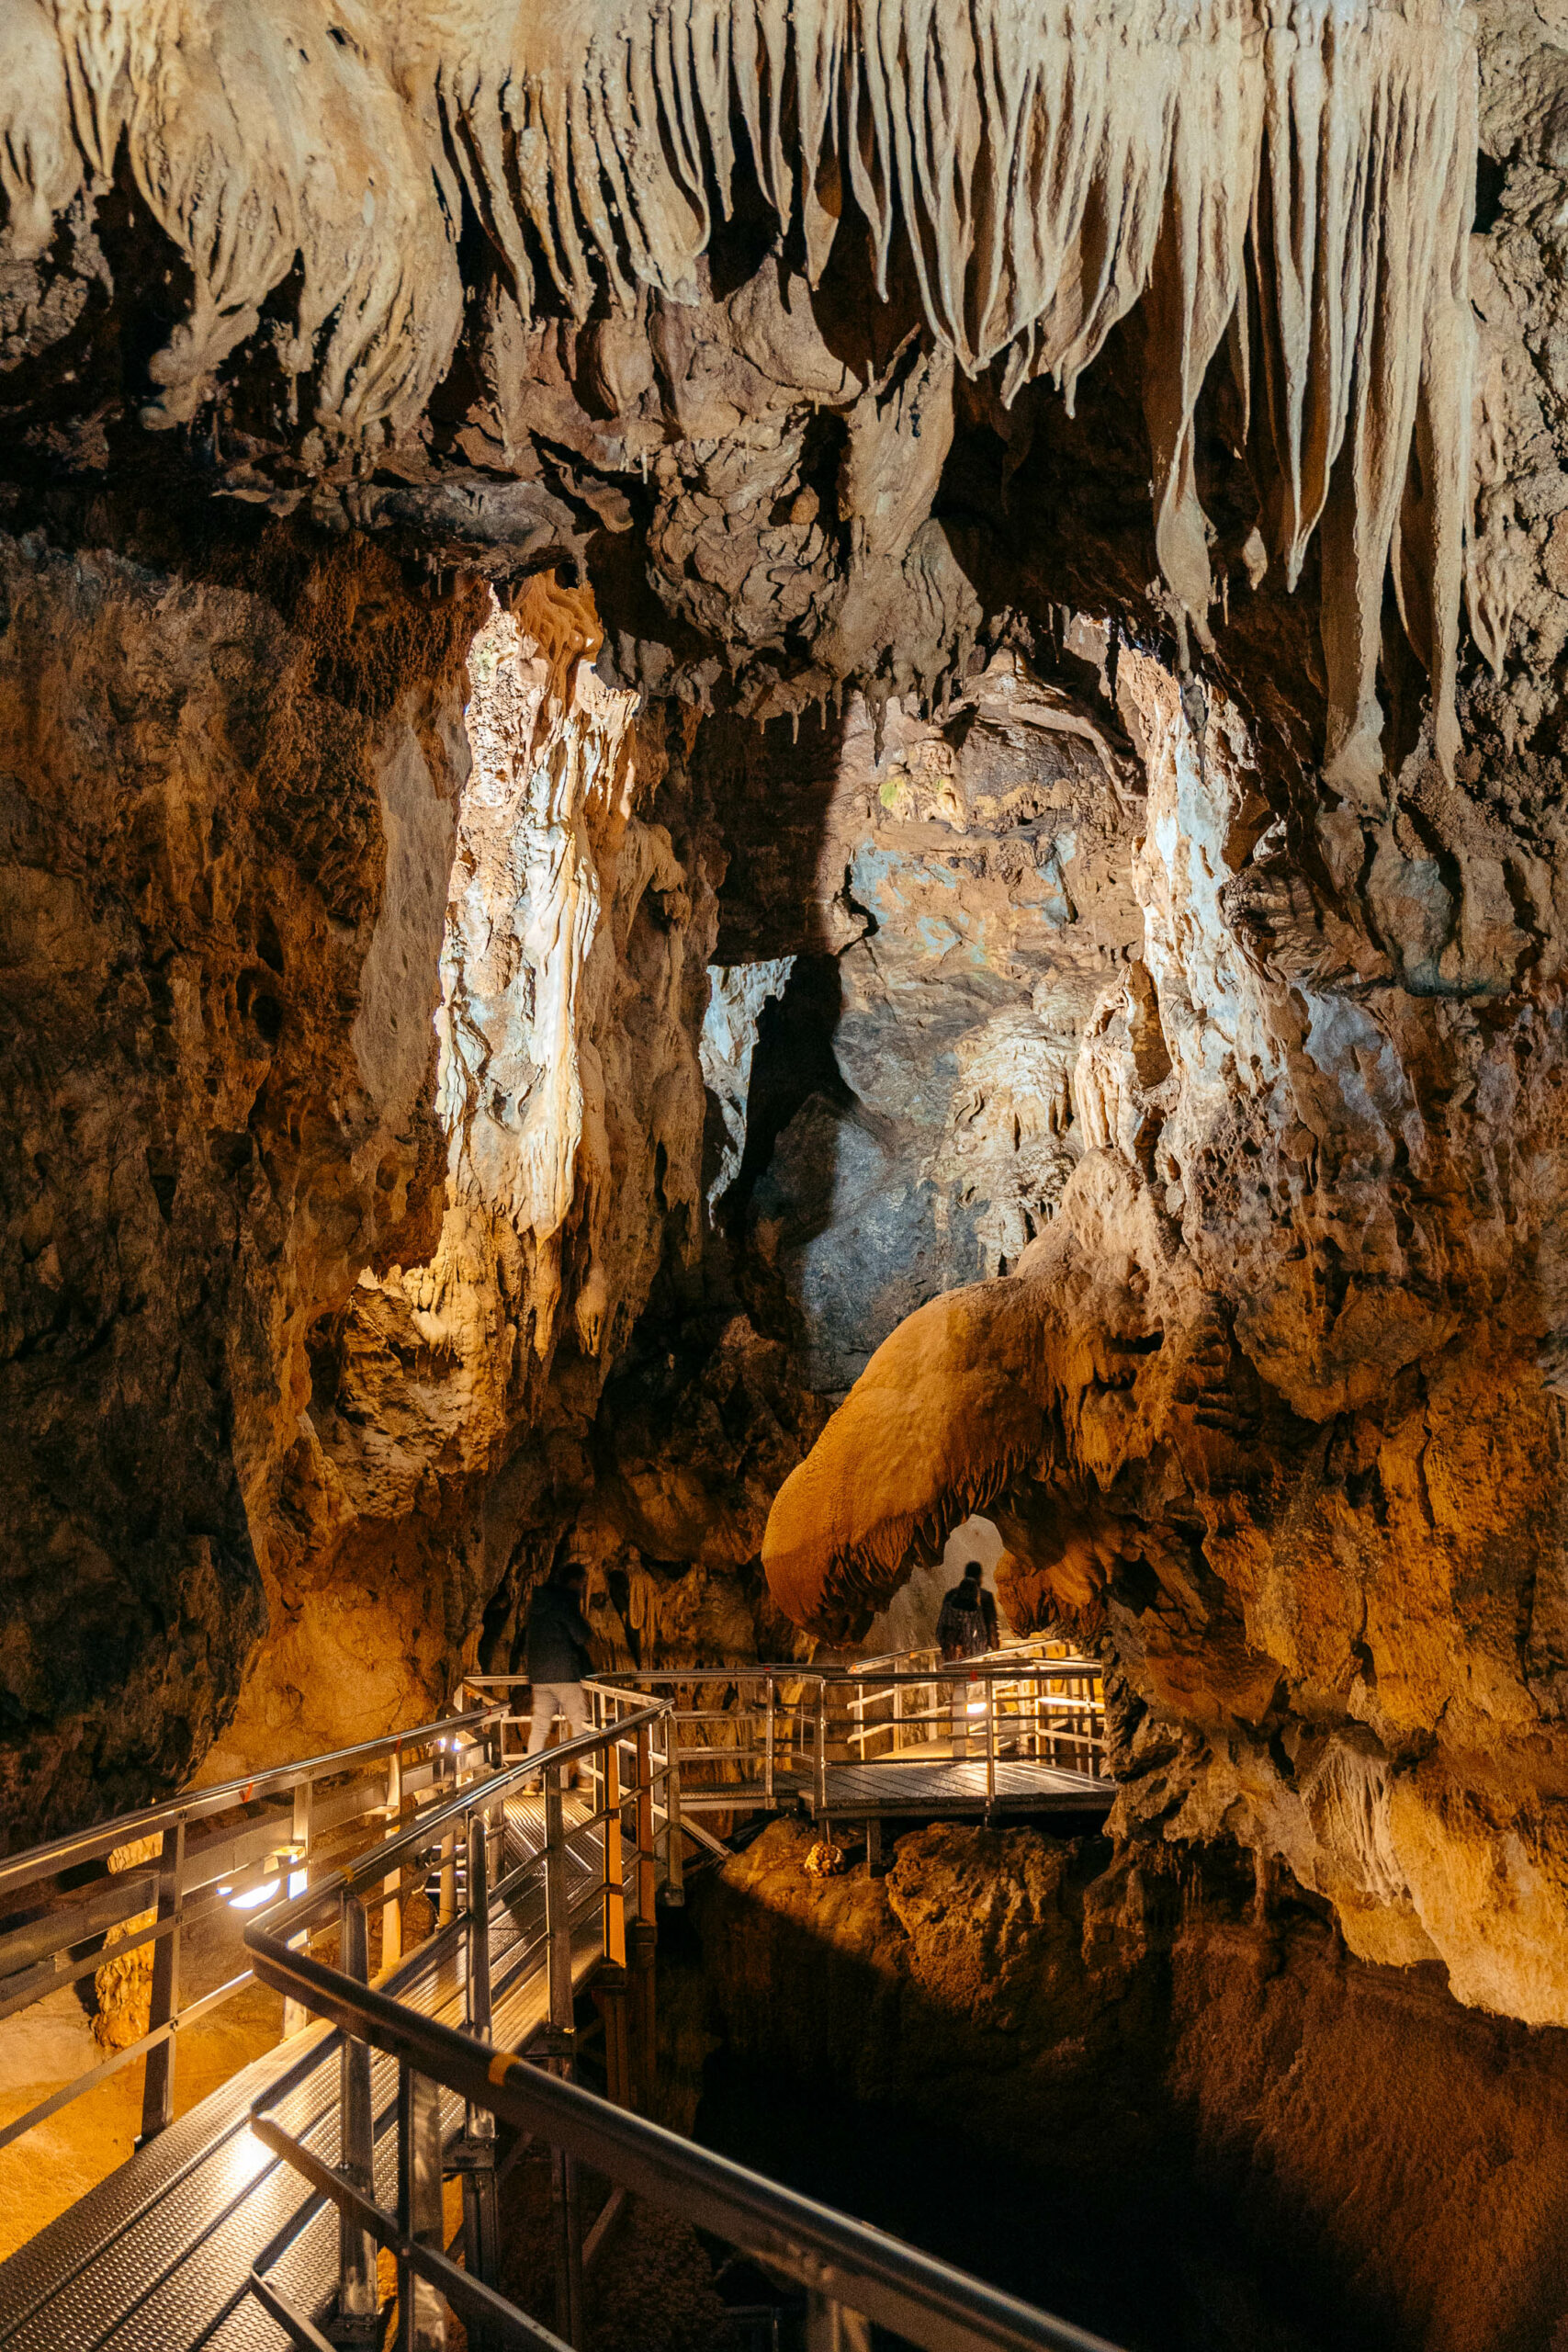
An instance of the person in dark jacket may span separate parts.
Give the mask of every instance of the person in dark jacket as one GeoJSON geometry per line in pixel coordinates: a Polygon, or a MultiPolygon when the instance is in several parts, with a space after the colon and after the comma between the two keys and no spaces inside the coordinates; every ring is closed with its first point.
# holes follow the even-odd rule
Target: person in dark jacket
{"type": "MultiPolygon", "coordinates": [[[[937,1637],[943,1661],[950,1664],[962,1663],[994,1649],[998,1636],[995,1598],[983,1587],[981,1563],[972,1560],[965,1564],[961,1581],[945,1594],[938,1620],[937,1637]]],[[[967,1755],[974,1679],[955,1678],[952,1684],[952,1749],[955,1759],[967,1755]]]]}
{"type": "Polygon", "coordinates": [[[591,1662],[591,1631],[582,1611],[587,1583],[587,1572],[580,1564],[569,1563],[557,1569],[532,1601],[526,1628],[526,1668],[532,1689],[532,1712],[527,1755],[533,1757],[544,1748],[558,1713],[566,1719],[568,1738],[589,1729],[589,1713],[582,1681],[591,1662]]]}

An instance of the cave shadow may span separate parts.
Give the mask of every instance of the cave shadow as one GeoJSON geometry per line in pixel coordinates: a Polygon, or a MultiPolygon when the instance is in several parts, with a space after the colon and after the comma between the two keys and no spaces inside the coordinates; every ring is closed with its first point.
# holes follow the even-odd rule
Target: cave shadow
{"type": "MultiPolygon", "coordinates": [[[[705,1272],[709,1310],[744,1310],[762,1335],[784,1342],[810,1375],[813,1353],[813,1310],[805,1292],[807,1253],[834,1222],[848,1132],[871,1124],[835,1049],[845,1006],[840,956],[874,925],[850,899],[850,875],[835,876],[827,863],[846,754],[844,713],[823,706],[763,724],[717,713],[706,719],[694,753],[693,782],[706,820],[721,831],[728,857],[718,894],[718,931],[709,967],[726,969],[789,961],[782,984],[761,1006],[744,1096],[744,1129],[737,1171],[714,1205],[705,1272]]],[[[704,1185],[711,1183],[726,1137],[720,1107],[710,1091],[705,1129],[704,1185]]]]}
{"type": "MultiPolygon", "coordinates": [[[[862,1926],[874,1956],[849,1950],[835,1928],[849,1910],[875,1911],[872,1890],[841,1879],[823,1888],[824,1931],[710,1877],[694,1886],[691,1909],[660,1926],[661,2005],[704,2012],[708,2035],[691,2131],[698,2142],[1133,2352],[1410,2352],[1420,2340],[1412,2318],[1352,2275],[1355,2250],[1333,2244],[1334,2183],[1325,2180],[1322,2211],[1303,2213],[1260,2165],[1202,2142],[1165,2077],[1174,2009],[1168,1951],[1132,1973],[1122,1992],[1088,2018],[1074,2011],[1072,1985],[1053,1983],[987,2019],[983,1982],[967,2011],[915,1983],[892,1953],[896,1927],[862,1926]]],[[[1172,1941],[1182,1925],[1184,1895],[1173,1881],[1155,1893],[1161,1936],[1172,1941]]],[[[1081,1841],[1086,1862],[1110,1853],[1099,1838],[1081,1841]]],[[[889,2352],[903,2340],[878,2329],[873,2341],[889,2352]]]]}

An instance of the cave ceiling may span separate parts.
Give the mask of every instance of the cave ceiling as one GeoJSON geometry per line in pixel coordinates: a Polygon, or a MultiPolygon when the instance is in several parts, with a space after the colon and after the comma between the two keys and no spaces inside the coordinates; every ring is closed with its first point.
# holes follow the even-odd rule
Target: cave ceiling
{"type": "MultiPolygon", "coordinates": [[[[142,427],[199,433],[220,495],[385,529],[507,567],[584,557],[592,536],[635,533],[651,595],[687,651],[717,647],[760,716],[862,683],[930,698],[964,671],[988,614],[933,509],[960,413],[976,413],[1013,455],[1030,431],[1020,391],[1049,379],[1072,413],[1080,379],[1124,322],[1135,322],[1156,554],[1177,637],[1208,645],[1215,585],[1199,485],[1198,407],[1213,377],[1226,379],[1218,431],[1250,465],[1256,493],[1244,564],[1254,584],[1271,562],[1292,589],[1319,540],[1328,774],[1371,789],[1382,767],[1375,675],[1390,560],[1404,628],[1431,677],[1436,755],[1450,767],[1474,338],[1466,273],[1476,132],[1473,26],[1454,6],[1312,8],[891,5],[441,7],[16,5],[6,17],[7,357],[21,363],[23,444],[79,461],[107,428],[105,344],[142,427]]],[[[650,678],[631,624],[628,669],[650,678]]]]}
{"type": "Polygon", "coordinates": [[[476,1655],[507,1662],[531,1585],[565,1545],[592,1566],[609,1652],[739,1657],[861,1636],[905,1575],[976,1507],[1004,1528],[1011,1612],[1109,1645],[1125,1836],[1239,1839],[1290,1868],[1370,1959],[1443,1962],[1461,1996],[1534,2020],[1568,2021],[1568,1600],[1561,1469],[1565,1371],[1562,662],[1568,638],[1568,21],[1549,8],[891,0],[493,6],[287,0],[14,0],[0,19],[0,713],[4,713],[6,1541],[0,1793],[12,1835],[427,1713],[476,1655]]]}

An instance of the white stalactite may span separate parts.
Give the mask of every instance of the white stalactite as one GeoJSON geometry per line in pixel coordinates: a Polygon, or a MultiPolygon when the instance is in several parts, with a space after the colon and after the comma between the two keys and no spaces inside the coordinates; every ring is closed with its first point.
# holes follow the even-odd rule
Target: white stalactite
{"type": "Polygon", "coordinates": [[[1453,670],[1467,522],[1472,322],[1464,279],[1476,141],[1472,30],[1451,0],[664,0],[632,9],[594,0],[525,0],[508,18],[487,0],[422,0],[391,12],[350,0],[17,0],[0,40],[0,172],[16,240],[34,253],[81,185],[103,186],[123,136],[141,194],[195,275],[190,314],[154,362],[154,422],[187,417],[299,259],[296,329],[276,345],[286,373],[312,379],[315,424],[331,437],[394,436],[415,423],[451,358],[463,320],[457,248],[463,187],[531,315],[536,250],[573,315],[585,319],[602,284],[629,311],[644,285],[689,300],[699,258],[733,185],[732,109],[743,119],[759,185],[782,219],[799,218],[814,277],[827,266],[847,188],[868,222],[884,286],[896,237],[906,240],[932,335],[971,373],[1002,360],[1008,396],[1040,373],[1072,391],[1118,320],[1147,302],[1146,392],[1160,559],[1175,598],[1204,638],[1212,582],[1191,462],[1194,409],[1222,342],[1259,399],[1273,550],[1292,584],[1321,521],[1331,779],[1354,793],[1381,767],[1374,673],[1390,557],[1412,640],[1432,672],[1438,753],[1451,763],[1453,670]]]}

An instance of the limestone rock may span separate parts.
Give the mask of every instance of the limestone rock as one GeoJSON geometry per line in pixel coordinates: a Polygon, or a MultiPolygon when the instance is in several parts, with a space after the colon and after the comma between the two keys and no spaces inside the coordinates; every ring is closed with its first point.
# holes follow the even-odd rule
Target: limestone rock
{"type": "Polygon", "coordinates": [[[423,1108],[441,910],[423,876],[448,854],[461,754],[457,691],[473,604],[409,598],[394,564],[369,548],[302,552],[260,534],[241,577],[168,548],[163,569],[116,551],[112,528],[85,544],[0,541],[7,616],[0,675],[6,740],[4,1153],[0,1188],[6,1260],[4,1307],[5,1729],[0,1811],[30,1839],[89,1809],[128,1805],[189,1774],[231,1710],[267,1616],[279,1478],[308,1390],[306,1332],[420,1210],[433,1174],[423,1108]],[[369,1045],[354,1022],[367,1000],[380,1015],[369,1045]]]}
{"type": "Polygon", "coordinates": [[[818,5],[791,12],[773,0],[661,0],[656,8],[337,7],[314,0],[156,1],[19,0],[7,19],[0,189],[7,200],[8,356],[34,360],[69,341],[91,285],[170,254],[181,288],[149,350],[138,416],[152,430],[186,425],[217,398],[238,410],[227,493],[285,508],[312,477],[333,506],[443,533],[446,488],[423,442],[456,368],[469,381],[443,455],[547,489],[521,526],[533,548],[578,503],[614,534],[630,526],[626,482],[655,466],[652,575],[671,614],[754,657],[758,707],[799,708],[812,694],[879,671],[906,695],[962,676],[982,615],[933,504],[953,426],[953,378],[993,370],[1001,401],[1049,375],[1068,398],[1122,320],[1141,305],[1155,548],[1182,628],[1207,644],[1214,588],[1195,450],[1199,401],[1226,345],[1264,486],[1264,536],[1292,588],[1321,524],[1329,773],[1352,797],[1376,782],[1383,722],[1374,690],[1383,590],[1393,568],[1409,641],[1433,678],[1436,752],[1447,770],[1457,750],[1452,703],[1468,502],[1473,333],[1466,280],[1478,104],[1472,19],[1450,0],[1337,13],[1215,0],[1180,28],[1141,6],[818,5]],[[156,244],[109,264],[95,233],[122,154],[156,244]],[[772,253],[738,289],[714,252],[746,215],[772,253]],[[841,448],[828,507],[806,456],[824,413],[841,448]],[[826,281],[851,332],[822,334],[810,298],[826,281]],[[385,449],[399,456],[380,499],[356,486],[385,449]],[[466,289],[459,252],[468,219],[481,282],[466,289]],[[896,333],[864,332],[868,296],[896,333]]]}
{"type": "Polygon", "coordinates": [[[1564,2037],[1485,2018],[1446,1997],[1437,1968],[1394,1969],[1347,1958],[1308,1908],[1280,1897],[1258,1916],[1250,1875],[1226,1874],[1222,1849],[1109,1859],[1101,1841],[1065,1844],[1032,1830],[938,1826],[899,1838],[886,1876],[807,1880],[799,1867],[811,1832],[781,1821],[692,1892],[713,2026],[782,2098],[830,2117],[846,2096],[872,2104],[885,2134],[932,2135],[947,2168],[986,2160],[1027,2182],[1042,2214],[1110,2206],[1117,2231],[1134,2209],[1172,2238],[1156,2271],[1162,2325],[1196,2283],[1175,2249],[1200,2245],[1214,2267],[1196,2287],[1215,2340],[1252,2345],[1373,2344],[1481,2352],[1497,2343],[1546,2352],[1558,2330],[1568,2278],[1551,2219],[1562,2151],[1564,2037]]]}

